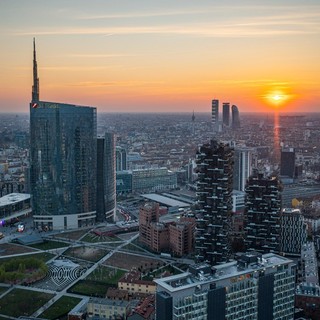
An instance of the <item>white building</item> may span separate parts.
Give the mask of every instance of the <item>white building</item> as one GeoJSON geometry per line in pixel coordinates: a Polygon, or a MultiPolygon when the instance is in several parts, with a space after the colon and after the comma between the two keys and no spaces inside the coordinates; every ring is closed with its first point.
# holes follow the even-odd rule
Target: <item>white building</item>
{"type": "Polygon", "coordinates": [[[239,319],[248,320],[288,320],[294,318],[295,270],[295,264],[290,260],[272,253],[262,255],[257,253],[250,253],[242,256],[238,262],[231,262],[211,267],[206,264],[191,266],[188,272],[173,276],[154,280],[157,284],[156,303],[156,320],[180,320],[184,319],[211,320],[235,320],[239,319]]]}

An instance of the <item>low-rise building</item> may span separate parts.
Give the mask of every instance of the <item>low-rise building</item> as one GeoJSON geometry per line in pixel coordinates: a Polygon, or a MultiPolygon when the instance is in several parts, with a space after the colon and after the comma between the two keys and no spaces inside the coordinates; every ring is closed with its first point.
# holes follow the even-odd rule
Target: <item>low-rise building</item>
{"type": "Polygon", "coordinates": [[[87,311],[88,319],[94,319],[98,317],[102,319],[126,319],[129,314],[131,310],[130,302],[123,300],[113,300],[101,298],[90,298],[87,305],[87,311]]]}
{"type": "Polygon", "coordinates": [[[141,280],[141,274],[139,271],[133,270],[124,275],[118,282],[118,289],[123,290],[127,290],[128,293],[147,294],[151,294],[155,293],[156,289],[156,285],[153,281],[149,281],[141,280]]]}

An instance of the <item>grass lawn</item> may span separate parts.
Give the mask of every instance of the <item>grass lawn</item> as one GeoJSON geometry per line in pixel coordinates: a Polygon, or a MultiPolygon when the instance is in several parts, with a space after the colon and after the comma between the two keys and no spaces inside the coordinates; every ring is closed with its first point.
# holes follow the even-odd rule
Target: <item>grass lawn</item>
{"type": "Polygon", "coordinates": [[[76,284],[69,289],[68,290],[69,293],[73,293],[88,296],[99,297],[104,298],[106,295],[107,291],[109,287],[116,287],[113,285],[109,285],[105,283],[97,281],[89,280],[79,280],[76,284]]]}
{"type": "MultiPolygon", "coordinates": [[[[42,252],[44,253],[30,254],[22,256],[19,256],[19,259],[28,259],[32,257],[43,261],[46,262],[54,257],[55,257],[55,255],[50,253],[42,252]]],[[[15,259],[18,257],[11,257],[9,258],[4,258],[0,260],[0,263],[2,263],[12,260],[10,259],[15,259]]]]}
{"type": "Polygon", "coordinates": [[[0,286],[0,294],[4,293],[5,291],[9,289],[9,287],[5,286],[0,286]]]}
{"type": "Polygon", "coordinates": [[[31,247],[36,248],[41,250],[45,250],[56,249],[66,247],[70,245],[71,244],[63,242],[57,241],[53,241],[49,240],[42,243],[31,245],[30,245],[31,247]]]}
{"type": "Polygon", "coordinates": [[[36,291],[21,289],[13,289],[0,300],[0,308],[2,314],[17,318],[20,316],[29,316],[33,314],[37,310],[41,307],[55,295],[36,291]]]}
{"type": "Polygon", "coordinates": [[[54,235],[55,238],[61,238],[73,240],[80,240],[80,238],[84,236],[90,229],[83,229],[79,230],[69,231],[61,232],[59,233],[54,235]]]}
{"type": "Polygon", "coordinates": [[[68,317],[68,312],[74,308],[81,300],[80,298],[71,297],[67,296],[62,296],[61,298],[56,301],[38,317],[52,320],[57,319],[61,320],[69,318],[68,317]]]}
{"type": "Polygon", "coordinates": [[[78,281],[75,285],[68,290],[68,292],[72,293],[83,294],[81,295],[100,297],[105,297],[107,291],[109,287],[117,287],[118,280],[122,277],[125,272],[124,270],[100,266],[85,278],[87,279],[78,281]]]}
{"type": "Polygon", "coordinates": [[[107,249],[96,248],[83,246],[78,246],[80,247],[72,247],[67,249],[62,255],[67,256],[85,260],[91,262],[97,262],[109,252],[107,249]]]}
{"type": "Polygon", "coordinates": [[[141,252],[145,253],[147,251],[145,250],[139,246],[131,243],[127,244],[126,246],[122,247],[121,251],[122,250],[127,251],[137,252],[141,252]]]}
{"type": "Polygon", "coordinates": [[[93,233],[89,233],[82,237],[81,240],[82,241],[90,243],[105,242],[122,241],[121,239],[115,236],[114,237],[106,236],[99,236],[93,233]]]}
{"type": "Polygon", "coordinates": [[[86,277],[86,280],[92,280],[106,283],[107,284],[112,284],[117,285],[119,279],[124,275],[126,271],[119,269],[101,266],[97,268],[91,273],[86,277]]]}

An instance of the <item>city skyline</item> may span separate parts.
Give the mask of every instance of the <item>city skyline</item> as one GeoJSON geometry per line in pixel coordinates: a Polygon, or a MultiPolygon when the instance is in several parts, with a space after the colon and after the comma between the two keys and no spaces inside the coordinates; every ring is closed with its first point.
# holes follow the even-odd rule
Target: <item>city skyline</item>
{"type": "Polygon", "coordinates": [[[33,0],[24,5],[17,1],[0,2],[0,41],[6,45],[0,53],[2,76],[0,82],[0,112],[28,112],[32,79],[32,38],[36,38],[40,95],[44,100],[96,106],[100,112],[210,112],[212,98],[238,105],[240,112],[271,112],[275,110],[286,112],[318,112],[320,73],[318,36],[320,32],[320,5],[315,1],[282,1],[275,3],[264,1],[246,1],[237,6],[231,2],[203,1],[199,4],[191,1],[175,2],[164,1],[160,2],[137,1],[133,4],[128,1],[112,3],[92,1],[88,7],[85,1],[54,2],[33,0]]]}

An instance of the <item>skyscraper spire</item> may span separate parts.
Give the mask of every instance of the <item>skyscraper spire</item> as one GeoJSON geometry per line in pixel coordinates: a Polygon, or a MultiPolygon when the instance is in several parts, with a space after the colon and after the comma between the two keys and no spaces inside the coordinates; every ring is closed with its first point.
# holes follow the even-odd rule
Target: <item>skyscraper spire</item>
{"type": "Polygon", "coordinates": [[[37,70],[36,52],[35,43],[35,38],[33,38],[33,77],[32,96],[32,102],[38,102],[39,100],[39,80],[37,70]]]}

